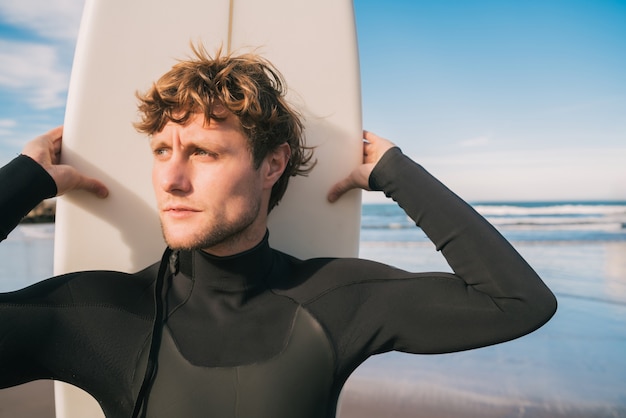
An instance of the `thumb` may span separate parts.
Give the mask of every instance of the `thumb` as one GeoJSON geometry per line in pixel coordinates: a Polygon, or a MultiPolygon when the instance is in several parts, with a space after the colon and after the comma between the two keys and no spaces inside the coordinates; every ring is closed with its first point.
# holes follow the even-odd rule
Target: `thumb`
{"type": "Polygon", "coordinates": [[[369,173],[371,170],[371,164],[365,164],[358,167],[351,172],[349,176],[338,182],[333,186],[331,188],[327,196],[328,201],[332,203],[336,201],[347,192],[353,189],[358,188],[366,190],[369,190],[368,183],[369,173]]]}
{"type": "Polygon", "coordinates": [[[98,180],[93,178],[82,176],[76,188],[82,190],[86,191],[95,195],[99,198],[105,198],[108,196],[109,192],[108,188],[104,184],[98,180]]]}
{"type": "Polygon", "coordinates": [[[328,201],[332,203],[336,201],[344,194],[348,191],[352,189],[357,187],[355,182],[352,179],[352,174],[332,186],[327,196],[328,201]]]}
{"type": "Polygon", "coordinates": [[[100,198],[104,198],[108,196],[109,192],[106,186],[100,180],[85,176],[79,172],[73,167],[65,165],[57,165],[50,167],[48,171],[55,181],[57,188],[57,195],[61,195],[73,190],[83,190],[93,194],[100,198]]]}

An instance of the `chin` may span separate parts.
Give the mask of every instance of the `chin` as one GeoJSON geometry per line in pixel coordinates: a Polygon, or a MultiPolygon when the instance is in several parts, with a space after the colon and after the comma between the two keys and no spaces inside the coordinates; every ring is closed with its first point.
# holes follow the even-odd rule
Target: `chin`
{"type": "Polygon", "coordinates": [[[194,249],[190,241],[188,241],[180,239],[174,239],[166,237],[165,236],[165,241],[169,248],[173,250],[192,250],[194,249]]]}
{"type": "Polygon", "coordinates": [[[197,231],[192,228],[176,228],[176,231],[168,230],[164,228],[163,233],[166,244],[173,250],[179,250],[188,251],[205,249],[220,244],[225,240],[224,236],[217,234],[202,233],[202,231],[197,231]],[[193,233],[189,233],[189,231],[193,231],[193,233]]]}
{"type": "Polygon", "coordinates": [[[192,250],[197,248],[197,244],[198,240],[196,236],[184,231],[194,230],[191,228],[168,228],[162,225],[162,233],[165,241],[169,248],[176,250],[192,250]],[[184,229],[182,231],[179,229],[184,229]]]}

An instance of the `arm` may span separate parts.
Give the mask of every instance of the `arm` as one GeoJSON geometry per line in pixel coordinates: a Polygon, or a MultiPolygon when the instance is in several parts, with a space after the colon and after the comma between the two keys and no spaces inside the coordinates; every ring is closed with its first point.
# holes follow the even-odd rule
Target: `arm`
{"type": "Polygon", "coordinates": [[[99,197],[106,197],[108,192],[105,186],[100,182],[82,175],[72,167],[59,164],[62,140],[62,127],[58,127],[38,137],[26,144],[21,155],[16,158],[0,170],[0,240],[4,239],[17,225],[25,215],[44,199],[63,194],[69,191],[82,189],[93,193],[99,197]]]}
{"type": "Polygon", "coordinates": [[[446,352],[488,345],[518,337],[534,330],[546,322],[555,313],[556,303],[554,296],[532,269],[504,238],[479,214],[421,167],[405,156],[389,142],[366,132],[367,143],[364,154],[364,164],[331,190],[329,200],[354,187],[384,191],[387,196],[395,200],[424,231],[446,258],[455,273],[408,273],[381,267],[369,266],[364,273],[370,305],[370,320],[378,323],[376,341],[370,348],[375,351],[397,350],[426,353],[446,352]],[[380,286],[382,276],[390,279],[380,286]]]}
{"type": "MultiPolygon", "coordinates": [[[[62,128],[56,128],[34,139],[25,146],[22,154],[0,169],[0,240],[5,239],[27,213],[43,200],[76,189],[85,189],[103,197],[107,194],[106,187],[96,180],[87,178],[71,167],[58,164],[62,138],[62,128]]],[[[43,299],[45,290],[50,287],[49,283],[39,287],[40,293],[33,289],[10,293],[0,294],[0,387],[21,383],[35,378],[48,377],[33,360],[46,344],[46,332],[55,328],[53,311],[42,308],[30,309],[38,303],[47,308],[47,304],[36,299],[43,299]]]]}
{"type": "Polygon", "coordinates": [[[55,183],[42,167],[30,158],[24,155],[20,155],[8,164],[0,169],[0,240],[4,240],[7,236],[18,224],[25,215],[44,199],[55,196],[57,191],[55,183]]]}

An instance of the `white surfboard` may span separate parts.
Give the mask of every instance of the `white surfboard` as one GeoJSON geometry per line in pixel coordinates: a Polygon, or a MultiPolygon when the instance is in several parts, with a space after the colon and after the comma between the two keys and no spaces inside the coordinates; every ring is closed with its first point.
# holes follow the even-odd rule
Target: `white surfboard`
{"type": "MultiPolygon", "coordinates": [[[[110,197],[102,201],[79,191],[62,198],[58,201],[55,240],[55,275],[77,270],[106,269],[134,272],[158,260],[165,247],[158,222],[150,179],[151,161],[147,138],[135,132],[131,123],[137,120],[135,91],[144,91],[179,59],[191,57],[190,43],[202,42],[211,53],[219,46],[240,52],[255,51],[272,61],[283,74],[290,89],[289,100],[305,115],[307,143],[316,147],[317,166],[308,178],[293,178],[284,199],[270,216],[270,242],[273,247],[302,258],[321,256],[357,256],[360,219],[360,192],[353,191],[331,206],[324,198],[331,185],[348,174],[361,160],[360,82],[352,0],[86,0],[77,46],[66,110],[63,160],[100,179],[110,187],[110,197]]],[[[95,400],[81,390],[62,383],[55,382],[57,418],[103,417],[103,413],[95,400]]]]}

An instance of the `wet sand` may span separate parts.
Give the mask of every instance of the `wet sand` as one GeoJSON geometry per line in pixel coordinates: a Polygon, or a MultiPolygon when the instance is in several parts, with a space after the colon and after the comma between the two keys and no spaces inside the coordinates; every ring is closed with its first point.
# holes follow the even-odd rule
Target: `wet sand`
{"type": "MultiPolygon", "coordinates": [[[[351,382],[342,395],[338,414],[339,418],[413,418],[418,410],[420,417],[437,418],[452,418],[473,417],[492,418],[517,416],[521,417],[548,418],[556,416],[566,416],[570,418],[586,418],[610,416],[617,417],[626,416],[626,409],[609,411],[610,405],[580,406],[525,402],[518,403],[486,397],[479,398],[458,394],[447,397],[444,391],[439,392],[427,383],[423,384],[421,388],[414,387],[415,392],[411,394],[397,385],[382,381],[370,381],[366,379],[356,379],[351,382]]],[[[53,383],[49,381],[38,381],[0,391],[0,418],[55,418],[54,409],[53,383]]]]}
{"type": "Polygon", "coordinates": [[[54,418],[54,402],[53,381],[37,381],[11,388],[0,390],[0,418],[54,418]]]}
{"type": "Polygon", "coordinates": [[[381,396],[379,387],[372,386],[359,393],[350,392],[344,396],[340,409],[339,418],[414,418],[418,417],[431,418],[504,418],[509,417],[552,418],[557,417],[580,418],[625,417],[626,409],[616,410],[608,405],[600,405],[580,407],[573,405],[560,405],[545,403],[520,403],[496,402],[489,400],[466,399],[462,397],[438,398],[427,398],[420,396],[413,398],[395,398],[386,394],[381,396]]]}

